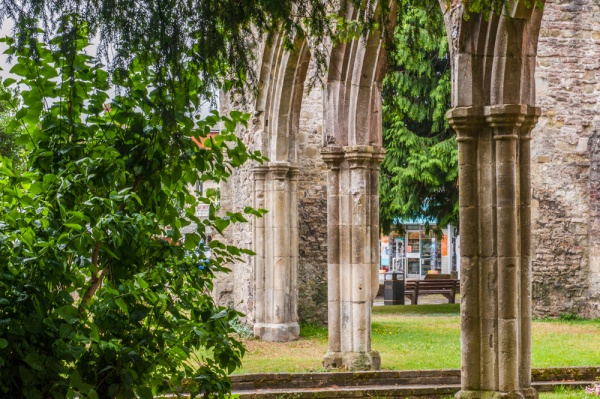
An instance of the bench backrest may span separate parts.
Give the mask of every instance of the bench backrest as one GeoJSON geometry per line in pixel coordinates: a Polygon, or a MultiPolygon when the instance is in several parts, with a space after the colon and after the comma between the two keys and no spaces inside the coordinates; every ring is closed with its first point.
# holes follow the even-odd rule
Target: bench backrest
{"type": "Polygon", "coordinates": [[[450,289],[454,288],[458,290],[460,286],[460,280],[444,279],[438,280],[406,280],[405,290],[414,290],[417,284],[418,284],[420,290],[424,291],[429,290],[450,289]]]}
{"type": "Polygon", "coordinates": [[[447,279],[451,279],[451,275],[449,274],[426,274],[425,276],[425,280],[432,280],[447,279]]]}

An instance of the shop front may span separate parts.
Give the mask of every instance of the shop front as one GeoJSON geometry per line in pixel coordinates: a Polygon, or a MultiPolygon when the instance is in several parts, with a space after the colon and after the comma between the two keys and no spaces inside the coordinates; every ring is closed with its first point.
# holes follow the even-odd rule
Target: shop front
{"type": "Polygon", "coordinates": [[[424,224],[403,224],[405,234],[393,233],[381,238],[382,262],[380,267],[382,271],[394,271],[404,274],[407,279],[422,279],[428,274],[450,274],[454,271],[458,272],[459,267],[456,254],[458,238],[455,234],[456,229],[450,225],[443,229],[441,238],[437,238],[431,230],[427,231],[424,224]]]}

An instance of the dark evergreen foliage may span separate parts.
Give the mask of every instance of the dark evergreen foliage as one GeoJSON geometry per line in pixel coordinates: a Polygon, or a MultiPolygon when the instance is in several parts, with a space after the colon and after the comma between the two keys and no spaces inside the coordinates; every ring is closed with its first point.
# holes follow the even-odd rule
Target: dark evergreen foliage
{"type": "Polygon", "coordinates": [[[436,0],[419,1],[401,0],[398,6],[397,24],[394,39],[394,48],[390,56],[390,69],[385,79],[383,88],[384,106],[384,121],[383,142],[387,153],[381,168],[380,181],[380,207],[382,229],[389,231],[396,220],[423,219],[443,226],[449,223],[456,223],[458,218],[457,149],[454,133],[445,119],[445,112],[450,108],[450,63],[442,13],[436,0]]]}

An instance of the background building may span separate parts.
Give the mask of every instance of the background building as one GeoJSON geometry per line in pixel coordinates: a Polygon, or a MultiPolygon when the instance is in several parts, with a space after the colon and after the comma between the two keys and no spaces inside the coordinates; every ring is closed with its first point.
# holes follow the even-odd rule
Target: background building
{"type": "Polygon", "coordinates": [[[440,274],[450,274],[455,271],[459,276],[460,263],[456,253],[457,243],[457,228],[449,225],[442,229],[442,236],[437,238],[432,229],[428,229],[424,223],[415,220],[402,222],[399,227],[404,233],[392,232],[387,236],[383,236],[381,240],[381,271],[401,271],[406,274],[406,278],[423,278],[427,273],[440,274]]]}

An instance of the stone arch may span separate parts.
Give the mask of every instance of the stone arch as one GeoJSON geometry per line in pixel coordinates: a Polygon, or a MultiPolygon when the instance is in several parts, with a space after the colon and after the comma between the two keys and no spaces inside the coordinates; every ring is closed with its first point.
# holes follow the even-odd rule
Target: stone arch
{"type": "Polygon", "coordinates": [[[448,37],[451,38],[450,47],[452,62],[452,107],[484,106],[498,104],[520,104],[535,105],[535,84],[534,77],[538,38],[543,11],[536,8],[527,8],[523,2],[518,2],[510,9],[510,16],[506,16],[506,10],[501,14],[492,13],[487,15],[480,14],[464,19],[464,6],[458,4],[448,9],[445,2],[441,2],[445,17],[448,37]]]}
{"type": "Polygon", "coordinates": [[[297,148],[295,140],[295,134],[298,130],[299,118],[304,84],[311,56],[308,43],[305,37],[299,34],[294,41],[292,51],[288,51],[284,45],[284,38],[278,35],[265,44],[263,52],[259,85],[259,94],[257,98],[255,109],[260,115],[260,132],[267,140],[262,143],[262,152],[273,162],[297,162],[297,148]]]}
{"type": "Polygon", "coordinates": [[[269,210],[268,214],[254,222],[253,243],[256,254],[254,275],[255,307],[254,335],[268,341],[287,341],[297,339],[299,335],[297,308],[298,266],[298,154],[296,141],[303,90],[310,57],[307,40],[301,35],[295,36],[293,50],[289,51],[285,48],[285,38],[277,35],[266,42],[263,50],[260,74],[259,91],[255,108],[259,118],[257,136],[263,154],[267,155],[269,162],[254,169],[254,206],[269,210]]]}
{"type": "MultiPolygon", "coordinates": [[[[385,54],[381,37],[379,31],[374,31],[366,38],[338,44],[332,49],[330,61],[329,60],[324,113],[325,124],[324,139],[324,146],[339,147],[359,145],[370,145],[381,146],[381,85],[385,72],[385,54]]],[[[351,17],[358,18],[356,11],[351,17]]]]}
{"type": "MultiPolygon", "coordinates": [[[[514,2],[500,14],[464,16],[465,8],[456,0],[450,7],[445,0],[441,0],[451,49],[453,93],[448,119],[457,132],[459,145],[460,217],[462,242],[461,265],[462,396],[472,398],[491,393],[495,398],[511,394],[535,398],[530,380],[531,350],[530,170],[529,149],[530,133],[541,111],[535,105],[534,70],[542,10],[527,7],[524,0],[514,2]]],[[[322,156],[328,167],[327,223],[328,227],[328,282],[329,348],[324,362],[326,366],[354,369],[379,368],[379,356],[371,347],[370,315],[377,284],[379,223],[378,216],[378,168],[385,152],[381,147],[381,104],[380,85],[384,74],[385,54],[379,35],[375,32],[366,38],[338,44],[332,48],[324,102],[324,128],[322,156]]],[[[255,266],[256,314],[255,335],[271,340],[287,340],[298,336],[293,272],[297,266],[297,215],[294,150],[290,147],[301,95],[301,84],[306,74],[301,50],[307,43],[299,38],[290,54],[284,49],[280,38],[263,53],[261,89],[256,109],[262,113],[263,150],[274,157],[270,163],[255,169],[255,206],[269,208],[269,216],[255,223],[254,240],[257,254],[255,266]]],[[[350,19],[362,18],[359,12],[347,6],[344,15],[350,19]]]]}

